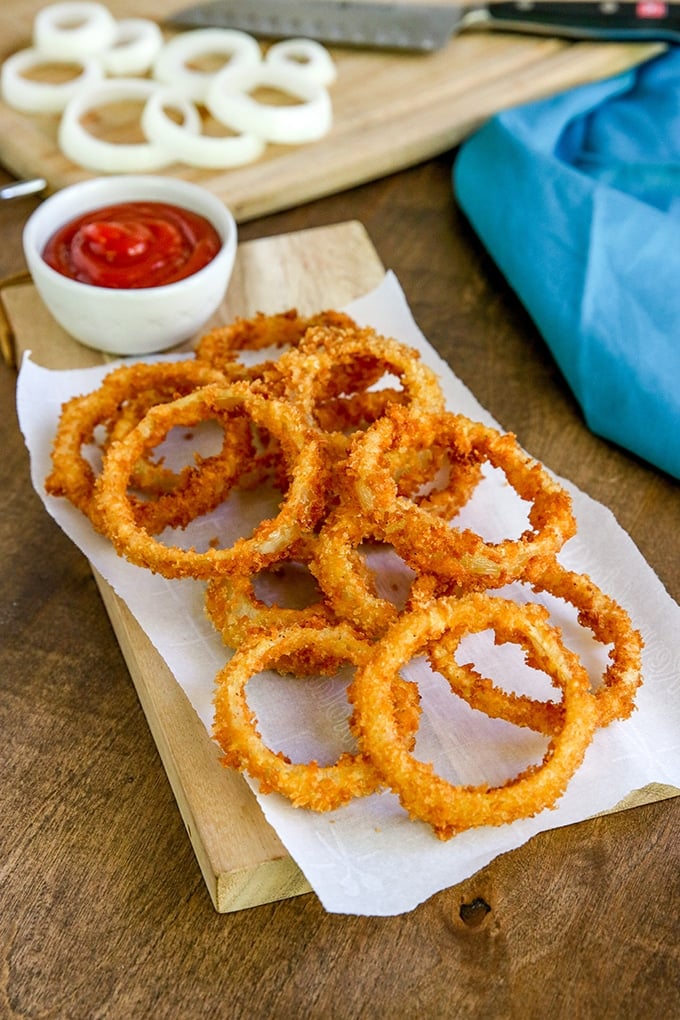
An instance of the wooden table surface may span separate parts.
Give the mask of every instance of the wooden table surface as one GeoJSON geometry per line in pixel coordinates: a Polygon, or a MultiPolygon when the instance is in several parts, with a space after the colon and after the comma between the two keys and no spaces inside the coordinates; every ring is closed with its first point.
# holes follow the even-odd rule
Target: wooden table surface
{"type": "MultiPolygon", "coordinates": [[[[313,894],[221,916],[214,911],[138,700],[87,563],[46,514],[29,481],[27,456],[14,413],[15,373],[2,364],[0,571],[0,718],[2,722],[0,805],[0,1018],[79,1020],[98,1018],[403,1018],[635,1018],[680,1016],[680,797],[541,835],[458,886],[442,892],[406,916],[384,919],[326,915],[313,894]]],[[[678,483],[590,434],[545,345],[456,207],[450,191],[452,152],[421,166],[331,198],[241,226],[242,240],[355,218],[364,223],[385,265],[396,271],[423,332],[487,409],[536,457],[611,508],[676,600],[680,599],[680,489],[678,483]]],[[[19,236],[33,199],[1,205],[0,274],[23,268],[19,236]]]]}

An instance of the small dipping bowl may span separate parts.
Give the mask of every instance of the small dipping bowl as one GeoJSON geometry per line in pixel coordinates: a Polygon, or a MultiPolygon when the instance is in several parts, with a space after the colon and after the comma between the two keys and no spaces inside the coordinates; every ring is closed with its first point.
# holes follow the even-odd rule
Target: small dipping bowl
{"type": "Polygon", "coordinates": [[[56,321],[74,338],[90,348],[116,355],[146,355],[172,348],[200,331],[222,302],[232,273],[237,243],[237,227],[232,214],[220,199],[204,188],[179,179],[147,175],[124,175],[91,179],[65,188],[46,199],[28,219],[23,232],[23,247],[28,268],[39,294],[56,321]],[[177,205],[203,216],[214,226],[223,243],[215,258],[195,273],[176,282],[147,288],[108,288],[72,280],[51,268],[41,256],[46,243],[58,229],[91,210],[135,201],[153,201],[177,205]]]}

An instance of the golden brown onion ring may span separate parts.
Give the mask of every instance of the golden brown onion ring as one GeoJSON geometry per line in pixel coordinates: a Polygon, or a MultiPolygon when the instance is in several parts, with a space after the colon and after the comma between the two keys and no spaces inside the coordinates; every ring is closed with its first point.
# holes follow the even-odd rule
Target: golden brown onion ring
{"type": "MultiPolygon", "coordinates": [[[[269,604],[256,596],[255,585],[256,573],[234,569],[227,575],[212,579],[207,583],[205,606],[207,615],[227,646],[232,649],[236,649],[255,632],[294,626],[333,626],[339,622],[327,601],[322,596],[304,607],[296,608],[275,603],[269,604]]],[[[307,567],[313,555],[316,539],[314,535],[306,535],[267,567],[268,571],[275,572],[286,568],[307,567]]],[[[296,659],[288,658],[284,664],[277,662],[277,668],[283,672],[304,675],[308,667],[308,655],[305,649],[305,657],[296,659]]],[[[313,663],[311,668],[318,668],[318,664],[313,663]]]]}
{"type": "Polygon", "coordinates": [[[341,504],[326,519],[317,538],[314,555],[310,562],[310,568],[337,617],[348,621],[361,633],[372,638],[384,632],[398,617],[398,608],[393,602],[378,595],[375,578],[358,550],[359,545],[373,538],[370,523],[345,504],[341,504]]]}
{"type": "Polygon", "coordinates": [[[369,327],[341,328],[318,325],[309,328],[297,347],[283,355],[277,363],[277,372],[281,380],[283,396],[304,408],[316,422],[316,407],[335,397],[364,392],[383,376],[395,376],[401,384],[401,401],[417,405],[421,411],[443,410],[444,400],[436,373],[423,362],[418,351],[393,339],[382,336],[369,327]]]}
{"type": "Polygon", "coordinates": [[[474,592],[459,598],[444,598],[404,614],[374,646],[372,653],[356,673],[348,694],[355,707],[354,724],[360,743],[410,816],[429,823],[439,838],[445,839],[472,827],[503,824],[531,816],[555,804],[582,761],[596,725],[595,705],[589,690],[589,678],[575,655],[563,645],[558,630],[547,623],[547,610],[536,604],[519,606],[511,601],[474,592]],[[432,765],[416,759],[400,737],[389,687],[400,669],[416,655],[426,653],[446,633],[451,647],[465,635],[488,629],[494,630],[497,641],[522,645],[530,665],[545,672],[563,695],[564,717],[560,732],[552,736],[541,765],[532,765],[500,787],[455,785],[436,774],[432,765]]]}
{"type": "Polygon", "coordinates": [[[569,493],[538,463],[521,449],[513,434],[504,434],[461,415],[448,412],[424,414],[394,405],[366,431],[354,435],[347,459],[347,473],[356,500],[383,540],[390,543],[414,570],[442,577],[466,590],[499,587],[532,571],[536,573],[576,530],[569,493]],[[518,495],[529,503],[529,527],[519,538],[490,543],[472,531],[453,528],[440,517],[399,494],[391,466],[390,456],[405,449],[420,450],[439,445],[444,446],[452,463],[475,464],[485,461],[502,470],[518,495]]]}
{"type": "MultiPolygon", "coordinates": [[[[168,577],[194,577],[206,579],[236,569],[256,571],[268,565],[317,523],[325,508],[327,472],[323,448],[317,432],[309,428],[296,408],[289,404],[255,393],[246,383],[207,386],[173,402],[153,407],[134,430],[107,451],[97,486],[97,505],[109,537],[118,553],[132,562],[168,577]],[[192,427],[209,418],[225,421],[227,426],[239,415],[244,416],[256,426],[271,433],[280,444],[290,482],[277,515],[260,522],[248,538],[240,538],[229,548],[200,551],[165,545],[152,537],[137,521],[128,493],[130,475],[138,461],[161,442],[174,426],[192,427]]],[[[244,468],[241,451],[237,447],[227,480],[236,485],[244,468]]]]}
{"type": "MultiPolygon", "coordinates": [[[[641,671],[642,637],[633,627],[628,613],[610,596],[601,591],[587,575],[569,571],[554,560],[530,586],[535,593],[545,592],[573,606],[578,612],[578,623],[584,628],[590,630],[597,641],[611,648],[608,653],[609,661],[600,682],[593,684],[592,693],[596,708],[598,727],[607,726],[612,720],[629,718],[635,706],[635,695],[642,681],[641,671]]],[[[564,709],[562,703],[544,702],[501,689],[468,665],[462,666],[456,663],[448,638],[445,634],[429,653],[432,667],[446,677],[453,690],[473,707],[492,717],[503,718],[517,725],[525,726],[548,735],[556,735],[564,724],[564,709]]],[[[414,586],[416,602],[423,579],[419,579],[414,586]]],[[[435,582],[434,589],[443,594],[442,587],[435,582]]]]}
{"type": "MultiPolygon", "coordinates": [[[[327,516],[321,526],[310,563],[310,568],[338,617],[350,621],[360,632],[372,637],[379,635],[397,618],[398,610],[394,602],[379,596],[375,578],[358,549],[365,541],[385,545],[381,530],[363,515],[336,475],[334,487],[338,497],[338,504],[327,516]]],[[[479,465],[454,465],[444,489],[412,496],[414,503],[444,517],[454,516],[467,501],[474,490],[480,475],[479,465]]],[[[392,460],[393,472],[400,477],[399,484],[408,490],[427,481],[427,471],[440,467],[440,460],[436,455],[432,461],[422,460],[416,464],[405,456],[403,465],[397,452],[392,460]]],[[[404,563],[405,571],[411,571],[404,563]]]]}
{"type": "Polygon", "coordinates": [[[275,367],[276,363],[268,359],[253,366],[243,365],[238,358],[239,351],[260,351],[272,348],[296,347],[310,326],[318,325],[344,327],[354,327],[354,321],[345,313],[329,310],[310,316],[301,316],[296,309],[289,309],[281,313],[267,314],[260,312],[249,318],[239,317],[228,324],[216,327],[201,337],[195,349],[195,355],[198,360],[220,370],[231,380],[260,378],[275,367]]]}
{"type": "MultiPolygon", "coordinates": [[[[125,434],[138,420],[141,414],[153,403],[167,402],[182,394],[190,393],[198,387],[223,381],[223,375],[212,368],[187,360],[177,362],[143,363],[124,365],[110,372],[97,389],[88,394],[75,396],[63,405],[52,448],[52,470],[45,483],[46,491],[52,495],[67,498],[99,528],[94,498],[96,472],[82,452],[84,447],[97,441],[96,433],[100,426],[105,430],[104,447],[115,437],[125,434]],[[145,395],[140,407],[140,393],[145,395]]],[[[164,491],[174,491],[180,499],[184,488],[189,482],[189,470],[180,477],[163,472],[166,482],[164,491]]],[[[132,474],[132,481],[140,487],[152,477],[157,480],[160,474],[147,464],[141,479],[135,472],[143,466],[138,464],[132,474]]],[[[171,505],[165,503],[166,516],[160,527],[174,524],[171,505]]]]}
{"type": "MultiPolygon", "coordinates": [[[[309,628],[294,626],[257,633],[243,643],[217,676],[216,683],[214,735],[223,752],[223,764],[248,774],[258,781],[261,793],[278,792],[289,798],[293,805],[321,812],[333,810],[347,803],[352,799],[376,792],[383,784],[365,751],[344,752],[334,764],[322,766],[315,762],[293,764],[282,753],[273,751],[265,746],[257,729],[256,721],[247,703],[245,689],[251,677],[268,668],[275,668],[280,660],[307,654],[310,659],[310,673],[314,663],[320,663],[319,673],[335,673],[339,661],[359,666],[366,660],[371,647],[355,635],[348,626],[309,628]]],[[[419,715],[415,686],[399,678],[391,690],[394,698],[393,713],[400,741],[406,743],[417,726],[419,715]]]]}

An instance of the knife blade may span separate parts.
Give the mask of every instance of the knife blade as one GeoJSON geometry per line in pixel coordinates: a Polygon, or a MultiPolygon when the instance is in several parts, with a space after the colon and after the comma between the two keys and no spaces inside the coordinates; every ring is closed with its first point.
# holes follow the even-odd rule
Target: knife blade
{"type": "Polygon", "coordinates": [[[467,29],[516,32],[595,41],[653,41],[680,42],[680,3],[666,3],[660,0],[585,2],[534,2],[530,0],[468,5],[424,4],[358,0],[209,0],[173,13],[163,22],[170,27],[184,29],[215,27],[238,29],[263,38],[307,37],[331,45],[364,48],[428,52],[439,50],[456,34],[467,29]]]}

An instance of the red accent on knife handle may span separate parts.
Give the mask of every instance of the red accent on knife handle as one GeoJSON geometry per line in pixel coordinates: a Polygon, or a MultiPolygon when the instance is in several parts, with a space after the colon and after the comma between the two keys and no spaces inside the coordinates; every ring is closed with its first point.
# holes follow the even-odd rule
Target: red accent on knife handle
{"type": "Polygon", "coordinates": [[[668,17],[668,5],[660,0],[642,0],[636,6],[636,16],[641,19],[664,19],[668,17]]]}

